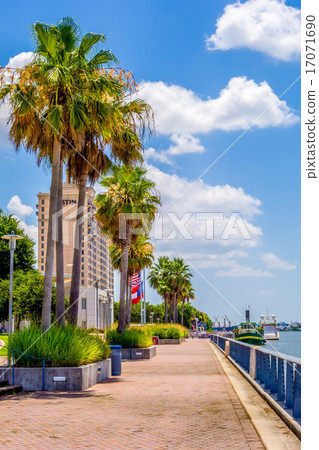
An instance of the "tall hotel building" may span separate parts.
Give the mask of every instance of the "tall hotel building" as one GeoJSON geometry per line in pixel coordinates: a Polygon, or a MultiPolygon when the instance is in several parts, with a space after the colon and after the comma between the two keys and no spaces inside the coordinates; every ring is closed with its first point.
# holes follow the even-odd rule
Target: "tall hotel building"
{"type": "MultiPolygon", "coordinates": [[[[91,186],[86,188],[86,199],[81,256],[81,271],[78,325],[88,328],[95,327],[104,328],[113,321],[114,277],[113,268],[110,261],[109,250],[110,241],[101,231],[95,217],[95,207],[94,203],[95,191],[91,186]],[[98,291],[94,285],[98,279],[98,291]]],[[[63,223],[64,269],[66,296],[70,291],[73,257],[74,236],[77,229],[76,219],[78,196],[78,189],[75,184],[67,182],[63,184],[63,207],[62,211],[63,223]]],[[[38,269],[43,275],[45,269],[49,208],[50,204],[49,193],[39,193],[37,209],[38,221],[38,269]]],[[[55,275],[55,254],[54,256],[54,277],[55,275]]]]}

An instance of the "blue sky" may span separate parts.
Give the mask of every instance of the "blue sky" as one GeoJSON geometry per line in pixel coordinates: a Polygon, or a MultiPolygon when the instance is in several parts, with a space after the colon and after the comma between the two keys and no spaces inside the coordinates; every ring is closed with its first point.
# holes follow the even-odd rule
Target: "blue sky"
{"type": "MultiPolygon", "coordinates": [[[[15,64],[25,58],[21,53],[34,50],[29,27],[35,21],[56,22],[65,16],[73,16],[81,26],[83,33],[90,31],[104,33],[109,37],[105,47],[111,48],[124,68],[132,71],[141,88],[139,95],[151,104],[155,113],[157,135],[145,143],[146,164],[162,195],[163,209],[164,239],[155,240],[157,253],[183,256],[192,267],[196,292],[196,306],[214,316],[226,315],[234,322],[238,322],[245,308],[250,305],[255,319],[267,309],[281,320],[291,321],[300,318],[300,81],[296,81],[300,74],[299,23],[300,1],[256,0],[243,1],[235,6],[232,0],[174,1],[96,1],[92,7],[85,1],[57,1],[52,6],[39,1],[29,3],[14,1],[2,5],[2,15],[8,19],[2,23],[0,45],[0,65],[5,66],[13,56],[15,64]],[[219,239],[232,213],[237,213],[252,239],[243,239],[242,232],[230,235],[228,240],[219,239]],[[192,214],[186,225],[193,239],[184,239],[178,231],[176,239],[166,239],[175,227],[166,213],[176,214],[179,218],[192,214]],[[215,222],[216,238],[207,240],[202,220],[198,221],[196,213],[222,213],[225,219],[215,222]],[[245,134],[196,183],[192,184],[243,132],[245,134]]],[[[50,174],[35,165],[34,156],[15,152],[6,138],[6,110],[0,112],[0,164],[1,176],[0,207],[21,217],[31,235],[36,236],[36,193],[49,191],[50,174]]],[[[158,302],[156,295],[148,287],[149,300],[158,302]]]]}

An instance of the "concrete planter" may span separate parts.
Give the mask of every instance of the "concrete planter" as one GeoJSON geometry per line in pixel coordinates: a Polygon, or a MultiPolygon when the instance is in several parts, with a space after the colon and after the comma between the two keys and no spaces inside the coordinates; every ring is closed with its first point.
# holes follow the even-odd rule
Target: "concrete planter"
{"type": "Polygon", "coordinates": [[[178,339],[159,339],[159,345],[174,344],[180,344],[184,342],[185,340],[185,338],[182,338],[178,339]]]}
{"type": "Polygon", "coordinates": [[[122,355],[122,359],[131,359],[135,360],[140,359],[149,359],[155,356],[156,356],[156,346],[152,346],[148,348],[135,348],[129,349],[125,348],[121,350],[122,355]]]}
{"type": "MultiPolygon", "coordinates": [[[[94,363],[78,367],[49,367],[45,369],[45,390],[50,391],[79,391],[84,390],[97,383],[111,377],[111,359],[107,359],[94,363]]],[[[22,385],[23,389],[27,391],[35,391],[42,390],[43,376],[43,372],[42,368],[14,368],[14,381],[16,385],[22,385]]],[[[0,368],[0,376],[6,370],[4,377],[12,385],[12,369],[0,368]]]]}

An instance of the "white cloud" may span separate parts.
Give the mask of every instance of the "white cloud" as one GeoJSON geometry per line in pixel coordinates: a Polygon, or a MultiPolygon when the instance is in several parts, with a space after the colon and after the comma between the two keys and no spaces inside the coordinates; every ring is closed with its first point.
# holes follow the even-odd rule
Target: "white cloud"
{"type": "Polygon", "coordinates": [[[161,194],[162,198],[162,203],[167,211],[181,214],[187,211],[198,212],[222,212],[227,215],[235,211],[248,218],[261,213],[260,209],[261,201],[244,192],[243,188],[235,188],[229,185],[210,185],[201,180],[193,185],[191,181],[186,178],[179,177],[177,174],[169,174],[151,165],[146,164],[148,175],[155,183],[161,194]]]}
{"type": "Polygon", "coordinates": [[[277,60],[290,61],[299,58],[301,50],[300,40],[301,12],[299,9],[286,5],[284,0],[249,0],[244,3],[237,2],[226,6],[223,14],[218,20],[216,26],[216,32],[209,37],[206,41],[208,50],[226,50],[234,48],[246,48],[264,53],[277,60]]]}
{"type": "Polygon", "coordinates": [[[153,148],[149,148],[145,150],[144,155],[145,159],[157,161],[171,165],[175,164],[170,157],[171,156],[194,153],[201,153],[205,151],[205,149],[200,143],[199,139],[187,133],[185,134],[173,134],[170,138],[172,143],[167,150],[159,150],[157,151],[153,148]]]}
{"type": "Polygon", "coordinates": [[[32,207],[27,205],[24,205],[18,195],[14,195],[10,200],[7,206],[8,211],[13,214],[21,220],[24,221],[25,217],[31,215],[34,211],[32,207]]]}
{"type": "Polygon", "coordinates": [[[151,165],[146,164],[148,175],[156,184],[156,188],[160,191],[162,202],[161,215],[155,222],[151,235],[156,247],[156,253],[176,256],[179,252],[197,268],[211,268],[215,270],[223,268],[238,268],[238,260],[249,256],[246,250],[259,244],[262,234],[262,229],[253,223],[253,218],[261,213],[261,201],[246,193],[242,188],[237,188],[227,185],[219,186],[213,186],[201,181],[192,186],[191,181],[174,174],[168,174],[151,165]],[[238,212],[252,239],[244,239],[237,229],[226,239],[220,239],[228,223],[228,217],[234,212],[238,212]],[[214,221],[214,223],[207,221],[203,214],[208,214],[210,219],[212,213],[222,214],[222,218],[214,221]],[[179,222],[184,220],[185,229],[179,227],[179,222]],[[185,195],[178,199],[187,189],[189,189],[185,195]],[[212,229],[215,229],[212,237],[212,229]]]}
{"type": "Polygon", "coordinates": [[[262,255],[262,259],[266,264],[267,267],[271,269],[286,270],[292,270],[296,268],[296,266],[284,260],[282,260],[272,253],[266,253],[262,255]]]}
{"type": "MultiPolygon", "coordinates": [[[[14,214],[13,217],[17,219],[19,222],[20,227],[21,227],[30,238],[36,242],[38,241],[38,230],[37,226],[33,225],[29,225],[27,224],[16,216],[14,214]]],[[[35,253],[37,256],[37,251],[35,248],[35,253]]]]}
{"type": "Polygon", "coordinates": [[[173,165],[173,163],[172,159],[167,156],[167,153],[164,151],[159,151],[151,147],[145,150],[143,155],[145,160],[149,160],[158,161],[169,165],[173,165]]]}
{"type": "Polygon", "coordinates": [[[271,296],[273,296],[277,293],[276,290],[261,290],[257,292],[257,295],[260,296],[266,297],[271,296]]]}
{"type": "MultiPolygon", "coordinates": [[[[0,146],[4,148],[8,146],[8,135],[9,129],[7,124],[10,113],[10,109],[9,105],[7,101],[0,105],[0,146]]],[[[21,52],[21,53],[11,58],[6,66],[8,68],[21,68],[30,62],[35,53],[32,52],[21,52]]],[[[7,76],[8,82],[10,82],[9,77],[9,71],[7,76]]]]}
{"type": "Polygon", "coordinates": [[[215,276],[220,277],[255,277],[253,278],[260,277],[274,277],[274,275],[267,271],[260,270],[258,269],[254,269],[250,267],[243,266],[238,264],[237,266],[228,270],[218,270],[215,274],[215,276]]]}
{"type": "Polygon", "coordinates": [[[33,225],[26,224],[25,219],[28,216],[33,215],[34,209],[30,206],[23,204],[19,196],[14,194],[7,205],[7,210],[12,214],[14,218],[18,220],[20,226],[30,238],[37,242],[38,238],[38,230],[37,226],[33,225]]]}
{"type": "Polygon", "coordinates": [[[169,155],[178,155],[188,153],[201,153],[205,151],[205,149],[200,143],[199,139],[194,137],[188,133],[186,134],[173,134],[170,139],[174,143],[167,149],[166,153],[169,155]]]}
{"type": "Polygon", "coordinates": [[[163,82],[144,82],[140,85],[142,98],[151,105],[154,111],[157,131],[163,135],[177,135],[188,136],[188,142],[193,149],[196,142],[197,151],[202,149],[198,146],[201,145],[189,136],[198,133],[207,133],[217,129],[226,131],[246,129],[253,124],[260,129],[273,126],[284,126],[296,123],[299,119],[286,103],[278,98],[266,81],[259,84],[253,80],[249,80],[245,77],[233,77],[216,99],[202,99],[192,91],[177,85],[169,85],[163,82]]]}
{"type": "Polygon", "coordinates": [[[6,67],[13,68],[22,68],[30,62],[34,56],[34,53],[32,52],[22,52],[10,58],[8,63],[6,66],[6,67]]]}

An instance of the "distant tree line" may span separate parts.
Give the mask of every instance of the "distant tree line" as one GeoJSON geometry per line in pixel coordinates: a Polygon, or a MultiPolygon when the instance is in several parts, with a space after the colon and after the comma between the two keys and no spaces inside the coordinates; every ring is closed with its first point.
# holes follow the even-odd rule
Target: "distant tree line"
{"type": "MultiPolygon", "coordinates": [[[[213,323],[207,314],[198,310],[192,305],[188,303],[184,305],[183,319],[184,325],[188,328],[192,328],[192,319],[197,318],[201,321],[206,324],[208,329],[212,329],[213,323]]],[[[149,302],[146,302],[146,319],[147,323],[151,323],[151,313],[153,313],[153,322],[156,323],[159,321],[159,323],[164,323],[165,319],[165,304],[164,302],[157,305],[150,304],[149,302]]],[[[140,323],[141,319],[141,308],[140,303],[136,305],[132,305],[131,316],[131,323],[140,323]]],[[[114,320],[117,322],[119,313],[119,302],[114,302],[114,320]]],[[[182,304],[178,304],[178,319],[177,323],[181,323],[182,313],[182,304]]]]}

